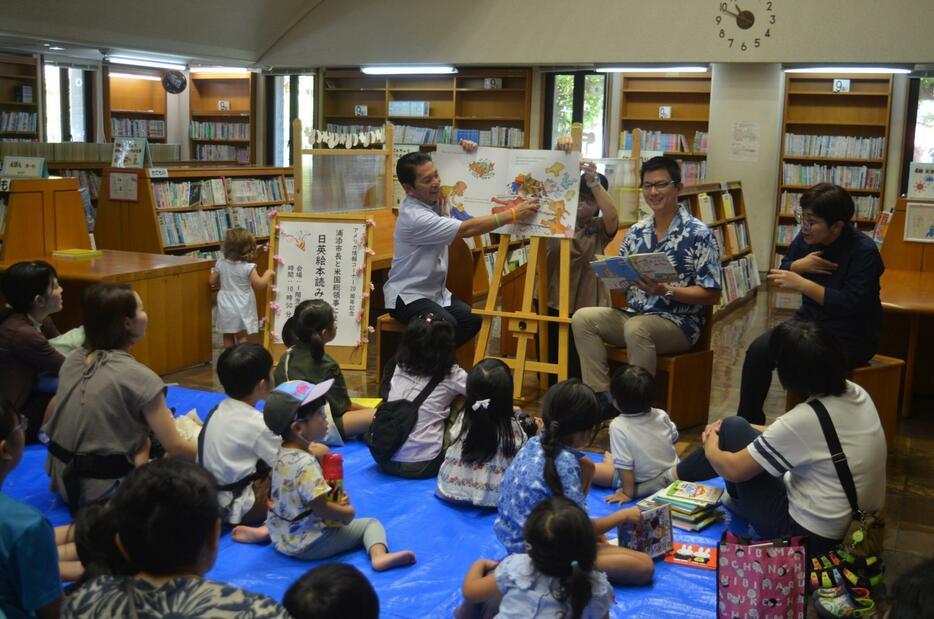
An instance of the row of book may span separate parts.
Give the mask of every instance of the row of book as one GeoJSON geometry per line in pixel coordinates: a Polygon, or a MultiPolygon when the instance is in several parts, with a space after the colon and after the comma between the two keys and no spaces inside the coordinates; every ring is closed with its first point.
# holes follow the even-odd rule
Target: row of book
{"type": "MultiPolygon", "coordinates": [[[[709,146],[709,133],[702,131],[696,131],[693,138],[690,142],[684,134],[670,133],[659,131],[640,130],[640,151],[688,152],[698,152],[707,153],[709,146]]],[[[624,130],[620,133],[620,149],[632,150],[634,141],[634,135],[632,131],[624,130]]]]}
{"type": "Polygon", "coordinates": [[[249,123],[237,122],[224,122],[192,121],[190,125],[190,137],[196,139],[223,139],[250,140],[250,127],[249,123]]]}
{"type": "MultiPolygon", "coordinates": [[[[365,125],[328,123],[326,127],[327,132],[343,135],[366,133],[373,131],[383,131],[383,125],[365,125]]],[[[393,137],[395,143],[401,143],[397,135],[393,137]]]]}
{"type": "MultiPolygon", "coordinates": [[[[0,157],[9,156],[42,157],[49,162],[106,162],[108,166],[112,159],[113,143],[94,143],[72,142],[55,143],[31,142],[0,143],[0,157]]],[[[157,163],[179,161],[181,157],[181,147],[177,144],[149,144],[150,152],[153,161],[157,163]]]]}
{"type": "Polygon", "coordinates": [[[208,144],[198,144],[195,146],[194,157],[195,160],[220,161],[235,161],[243,163],[249,162],[250,156],[250,148],[230,145],[208,144]]]}
{"type": "MultiPolygon", "coordinates": [[[[528,262],[528,246],[523,246],[512,250],[508,254],[504,266],[504,275],[517,269],[528,262]]],[[[499,251],[488,252],[484,254],[484,259],[486,263],[486,269],[488,280],[491,283],[495,272],[495,267],[499,251]]]]}
{"type": "Polygon", "coordinates": [[[846,188],[879,189],[882,178],[882,169],[863,166],[829,166],[816,164],[804,165],[783,163],[783,184],[790,185],[811,185],[823,182],[833,183],[846,188]]]}
{"type": "Polygon", "coordinates": [[[2,111],[0,114],[0,132],[35,132],[37,129],[37,112],[10,112],[2,111]]]}
{"type": "Polygon", "coordinates": [[[455,129],[451,126],[445,125],[434,128],[409,126],[409,125],[394,124],[394,132],[393,139],[395,143],[404,144],[452,144],[457,143],[455,129]]]}
{"type": "Polygon", "coordinates": [[[696,531],[703,529],[722,518],[725,514],[718,508],[724,489],[712,486],[679,480],[636,503],[642,512],[656,509],[661,506],[666,506],[670,508],[672,526],[683,530],[696,531]]]}
{"type": "Polygon", "coordinates": [[[270,213],[276,210],[291,211],[291,205],[283,205],[279,207],[230,207],[223,209],[168,213],[158,213],[159,224],[164,246],[169,247],[208,243],[218,243],[222,241],[227,229],[234,227],[244,227],[256,237],[268,237],[270,233],[270,213]]]}
{"type": "Polygon", "coordinates": [[[707,163],[705,159],[698,161],[680,161],[682,170],[682,182],[685,184],[699,183],[707,178],[707,163]]]}
{"type": "Polygon", "coordinates": [[[724,227],[729,245],[730,251],[734,255],[750,248],[747,228],[744,222],[734,222],[725,225],[724,227]]]}
{"type": "Polygon", "coordinates": [[[456,129],[454,143],[458,143],[463,139],[470,140],[476,142],[481,146],[520,148],[524,147],[525,143],[525,134],[523,130],[513,127],[501,127],[495,126],[488,130],[460,129],[456,129]]]}
{"type": "MultiPolygon", "coordinates": [[[[865,195],[863,196],[852,196],[855,208],[854,217],[865,219],[874,219],[878,216],[880,200],[879,196],[865,195]]],[[[796,209],[800,208],[800,200],[803,193],[797,192],[782,192],[781,196],[780,213],[787,215],[791,215],[795,214],[796,209]]]]}
{"type": "Polygon", "coordinates": [[[396,100],[388,101],[388,112],[390,116],[411,116],[428,117],[430,114],[430,102],[423,100],[416,101],[396,100]]]}
{"type": "Polygon", "coordinates": [[[737,299],[741,298],[759,286],[761,282],[755,255],[751,253],[746,256],[732,261],[724,266],[722,272],[722,288],[721,297],[716,309],[724,307],[737,299]]]}
{"type": "Polygon", "coordinates": [[[102,178],[100,174],[93,170],[63,169],[56,169],[50,172],[56,176],[67,177],[72,177],[77,179],[80,188],[87,188],[91,200],[97,200],[99,197],[102,178]]]}
{"type": "Polygon", "coordinates": [[[830,158],[840,158],[881,159],[885,151],[885,137],[877,137],[832,136],[824,135],[799,135],[792,133],[785,133],[785,155],[808,156],[830,158]]]}
{"type": "Polygon", "coordinates": [[[776,243],[783,244],[790,244],[800,231],[800,225],[792,224],[779,224],[776,229],[776,243]]]}
{"type": "Polygon", "coordinates": [[[231,203],[249,203],[279,201],[284,201],[283,189],[278,177],[273,178],[227,178],[227,193],[231,203]]]}
{"type": "Polygon", "coordinates": [[[154,181],[152,185],[156,209],[222,206],[229,204],[249,204],[261,202],[283,201],[283,190],[278,178],[227,178],[213,178],[209,179],[188,181],[154,181]]]}
{"type": "Polygon", "coordinates": [[[165,121],[160,119],[144,120],[111,118],[111,133],[113,137],[141,137],[157,139],[163,139],[166,137],[165,126],[165,121]]]}

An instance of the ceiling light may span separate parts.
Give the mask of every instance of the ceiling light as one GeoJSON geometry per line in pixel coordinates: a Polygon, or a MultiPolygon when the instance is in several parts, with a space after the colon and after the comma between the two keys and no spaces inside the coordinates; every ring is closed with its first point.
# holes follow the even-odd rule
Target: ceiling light
{"type": "Polygon", "coordinates": [[[600,73],[654,73],[663,72],[667,73],[671,72],[686,73],[704,73],[708,71],[708,66],[657,66],[653,67],[647,66],[637,66],[599,67],[594,70],[600,73]]]}
{"type": "Polygon", "coordinates": [[[161,81],[160,77],[152,75],[139,74],[127,73],[116,72],[112,72],[108,74],[110,78],[134,79],[140,80],[161,81]]]}
{"type": "Polygon", "coordinates": [[[395,66],[383,65],[367,66],[361,67],[361,71],[366,74],[373,75],[409,75],[432,74],[453,74],[457,73],[457,69],[452,66],[428,65],[399,65],[395,66]]]}
{"type": "Polygon", "coordinates": [[[823,67],[792,67],[783,69],[785,73],[822,73],[835,74],[839,73],[850,74],[907,74],[911,72],[911,69],[902,67],[877,67],[861,66],[857,67],[837,66],[827,66],[823,67]]]}
{"type": "Polygon", "coordinates": [[[66,48],[60,46],[54,45],[49,45],[48,48],[51,51],[64,51],[66,48]]]}
{"type": "Polygon", "coordinates": [[[200,66],[196,67],[191,67],[190,72],[194,74],[195,73],[231,74],[238,74],[242,75],[247,74],[250,72],[248,68],[244,67],[231,67],[209,66],[200,66]]]}
{"type": "Polygon", "coordinates": [[[181,71],[186,69],[186,65],[176,63],[156,61],[135,58],[125,57],[111,56],[106,59],[111,63],[125,65],[138,66],[181,71]]]}

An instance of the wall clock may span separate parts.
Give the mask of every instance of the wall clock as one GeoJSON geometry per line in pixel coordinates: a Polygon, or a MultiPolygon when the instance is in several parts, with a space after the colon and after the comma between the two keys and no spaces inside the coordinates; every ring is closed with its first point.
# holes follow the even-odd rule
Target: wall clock
{"type": "Polygon", "coordinates": [[[767,44],[773,36],[772,30],[776,23],[776,15],[773,9],[773,0],[740,0],[736,2],[719,2],[715,22],[719,39],[730,49],[741,53],[767,44]]]}

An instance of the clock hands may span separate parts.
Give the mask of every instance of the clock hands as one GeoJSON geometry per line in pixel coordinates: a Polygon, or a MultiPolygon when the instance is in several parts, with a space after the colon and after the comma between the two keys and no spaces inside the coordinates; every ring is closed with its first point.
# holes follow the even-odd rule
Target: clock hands
{"type": "MultiPolygon", "coordinates": [[[[735,13],[731,12],[725,8],[721,8],[721,12],[722,12],[733,17],[738,19],[739,17],[739,12],[735,13]]],[[[737,7],[737,11],[739,11],[739,7],[737,5],[733,5],[737,7]]]]}

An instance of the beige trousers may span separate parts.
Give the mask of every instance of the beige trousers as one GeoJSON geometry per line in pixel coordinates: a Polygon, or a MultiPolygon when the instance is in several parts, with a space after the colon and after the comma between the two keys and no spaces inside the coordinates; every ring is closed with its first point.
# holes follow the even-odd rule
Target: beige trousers
{"type": "Polygon", "coordinates": [[[683,352],[691,347],[688,337],[675,323],[656,315],[631,314],[614,308],[592,307],[579,309],[572,317],[572,329],[577,350],[580,357],[583,382],[598,392],[606,391],[609,387],[609,371],[605,344],[627,348],[629,363],[645,368],[654,375],[656,370],[656,355],[683,352]]]}

